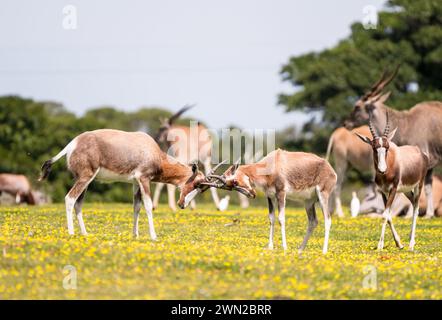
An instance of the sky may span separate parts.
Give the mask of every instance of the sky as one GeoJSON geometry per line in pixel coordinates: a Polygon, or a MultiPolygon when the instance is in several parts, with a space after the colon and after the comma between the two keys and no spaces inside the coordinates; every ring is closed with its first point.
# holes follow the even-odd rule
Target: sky
{"type": "Polygon", "coordinates": [[[287,83],[282,82],[279,72],[282,65],[292,56],[333,46],[350,33],[350,23],[363,19],[363,8],[369,4],[382,9],[384,0],[354,0],[340,1],[312,0],[306,1],[284,0],[229,0],[219,1],[197,0],[128,1],[78,0],[69,1],[51,0],[28,1],[20,0],[2,0],[0,15],[0,95],[17,94],[31,99],[60,102],[69,110],[81,115],[88,109],[105,105],[128,111],[135,110],[142,106],[161,106],[174,111],[189,103],[196,103],[196,107],[189,111],[188,115],[202,120],[211,128],[222,128],[233,124],[248,129],[280,129],[290,125],[299,125],[309,117],[301,113],[285,113],[283,107],[277,105],[277,95],[282,92],[292,92],[293,88],[287,83]],[[76,29],[74,14],[69,4],[76,10],[76,29]]]}

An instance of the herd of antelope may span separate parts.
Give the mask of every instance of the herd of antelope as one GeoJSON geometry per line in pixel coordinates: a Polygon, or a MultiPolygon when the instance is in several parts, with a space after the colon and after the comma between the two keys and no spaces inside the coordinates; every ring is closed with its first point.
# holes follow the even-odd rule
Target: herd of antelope
{"type": "MultiPolygon", "coordinates": [[[[257,162],[243,165],[238,162],[230,166],[223,174],[215,174],[224,161],[212,169],[211,149],[212,139],[206,127],[199,125],[194,151],[170,138],[176,130],[190,138],[189,127],[176,125],[175,121],[191,107],[185,107],[168,119],[164,120],[157,135],[153,138],[145,133],[103,129],[85,132],[76,137],[57,155],[43,164],[40,181],[49,175],[53,163],[66,155],[68,168],[75,178],[75,183],[65,197],[68,233],[74,234],[73,212],[75,212],[82,236],[87,234],[82,215],[82,205],[88,185],[94,180],[128,182],[133,184],[133,236],[138,237],[139,214],[142,203],[147,213],[151,240],[157,239],[153,219],[153,211],[158,205],[162,188],[167,185],[170,209],[175,210],[175,189],[180,188],[178,207],[195,206],[194,198],[209,189],[215,205],[219,210],[220,202],[216,189],[238,192],[243,207],[248,206],[248,198],[256,198],[258,188],[262,190],[267,198],[270,224],[268,248],[273,249],[275,208],[278,207],[278,220],[281,227],[282,245],[284,250],[288,249],[285,232],[285,214],[286,200],[292,198],[303,199],[308,219],[307,231],[298,252],[303,251],[318,222],[314,204],[319,203],[324,219],[325,229],[323,253],[327,253],[333,206],[338,216],[343,216],[340,195],[346,172],[349,165],[361,171],[370,171],[374,182],[373,193],[380,192],[383,202],[383,220],[378,249],[383,250],[386,225],[390,228],[397,246],[402,249],[402,243],[393,223],[394,209],[393,202],[402,192],[411,204],[412,224],[409,243],[410,250],[414,250],[417,219],[421,194],[425,189],[426,205],[426,216],[431,217],[440,210],[441,199],[434,199],[434,194],[442,198],[440,191],[433,193],[433,170],[440,162],[442,155],[442,102],[436,101],[419,103],[407,111],[397,111],[384,104],[390,93],[382,91],[396,75],[398,68],[391,74],[385,73],[355,104],[349,118],[345,122],[345,127],[337,129],[330,138],[326,160],[310,153],[275,150],[257,162]],[[157,184],[153,199],[150,187],[152,181],[157,184]],[[334,160],[335,170],[327,160],[332,156],[334,160]],[[199,170],[197,162],[203,163],[204,172],[199,170]],[[174,149],[174,158],[166,150],[174,149]],[[198,155],[193,159],[190,154],[198,155]]],[[[5,190],[4,178],[0,175],[0,191],[5,190]]],[[[29,193],[22,191],[19,197],[29,197],[29,193]]]]}

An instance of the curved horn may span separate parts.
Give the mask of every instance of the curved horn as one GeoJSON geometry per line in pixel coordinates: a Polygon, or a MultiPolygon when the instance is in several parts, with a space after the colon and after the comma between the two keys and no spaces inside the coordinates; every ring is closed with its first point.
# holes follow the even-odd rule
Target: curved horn
{"type": "Polygon", "coordinates": [[[380,82],[375,90],[371,95],[371,96],[379,94],[383,89],[386,86],[394,79],[397,74],[399,69],[401,65],[399,64],[398,64],[392,74],[387,78],[380,82]]]}
{"type": "Polygon", "coordinates": [[[374,127],[373,128],[372,119],[372,113],[369,113],[369,118],[368,125],[373,139],[377,138],[378,136],[374,127]]]}
{"type": "Polygon", "coordinates": [[[384,131],[383,134],[384,137],[387,137],[389,133],[390,129],[389,113],[390,112],[386,111],[386,126],[384,131]]]}
{"type": "Polygon", "coordinates": [[[184,113],[188,110],[194,107],[196,105],[192,104],[194,105],[186,105],[174,114],[168,119],[168,122],[170,125],[175,121],[184,113]]]}
{"type": "Polygon", "coordinates": [[[387,77],[388,73],[386,69],[384,70],[382,75],[380,79],[375,83],[367,93],[366,92],[362,98],[363,100],[368,99],[368,98],[373,96],[379,94],[385,86],[389,84],[397,74],[401,64],[398,64],[395,69],[393,73],[391,75],[387,77]]]}

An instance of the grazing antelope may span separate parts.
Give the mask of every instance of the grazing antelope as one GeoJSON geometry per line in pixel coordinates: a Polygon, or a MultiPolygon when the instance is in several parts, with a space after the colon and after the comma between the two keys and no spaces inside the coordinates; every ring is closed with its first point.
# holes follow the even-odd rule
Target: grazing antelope
{"type": "Polygon", "coordinates": [[[0,196],[4,192],[13,196],[15,199],[16,204],[20,204],[22,201],[31,205],[35,205],[36,203],[33,192],[30,185],[29,181],[26,176],[22,175],[13,174],[9,174],[3,173],[5,174],[0,174],[0,196]]]}
{"type": "Polygon", "coordinates": [[[266,194],[268,202],[270,225],[270,231],[268,248],[273,250],[273,242],[275,215],[274,197],[276,199],[279,213],[278,219],[281,226],[282,242],[283,250],[287,249],[285,230],[285,217],[286,197],[303,198],[308,218],[307,232],[299,249],[300,254],[304,249],[310,236],[318,223],[314,204],[319,201],[324,216],[325,226],[325,233],[323,249],[323,253],[327,253],[328,247],[329,233],[331,225],[331,218],[328,207],[328,202],[337,180],[337,176],[330,164],[325,160],[313,154],[300,152],[288,152],[279,149],[270,153],[258,162],[251,164],[239,166],[239,162],[232,166],[221,176],[213,176],[219,181],[211,182],[203,182],[203,184],[229,190],[235,190],[253,199],[256,195],[255,187],[262,188],[266,194]]]}
{"type": "Polygon", "coordinates": [[[75,182],[65,198],[68,231],[70,235],[74,234],[72,211],[75,210],[82,236],[87,234],[82,215],[82,205],[88,185],[96,178],[102,181],[112,182],[116,181],[133,183],[134,189],[133,205],[134,209],[134,219],[133,234],[138,238],[138,219],[142,200],[147,213],[151,240],[156,240],[152,211],[152,203],[150,195],[150,182],[168,183],[180,187],[181,193],[178,203],[183,209],[199,193],[208,187],[198,188],[200,183],[206,181],[204,174],[198,171],[196,164],[190,166],[182,163],[164,153],[153,139],[145,133],[139,132],[129,132],[107,129],[102,129],[93,131],[84,132],[76,137],[57,155],[43,164],[40,181],[46,178],[50,173],[52,164],[66,155],[68,168],[73,174],[75,178],[75,182]]]}
{"type": "MultiPolygon", "coordinates": [[[[194,106],[192,105],[185,106],[169,118],[161,121],[161,126],[155,138],[158,144],[164,145],[163,150],[167,152],[168,150],[172,151],[174,157],[184,163],[202,162],[206,174],[211,171],[212,151],[212,138],[208,130],[204,125],[200,124],[196,127],[194,133],[189,126],[177,125],[173,123],[184,113],[194,106]]],[[[169,207],[174,211],[176,210],[175,201],[175,193],[176,187],[168,183],[167,187],[169,207]]],[[[159,182],[155,190],[153,201],[154,208],[158,207],[161,191],[165,185],[159,182]]],[[[220,201],[217,192],[215,188],[210,188],[211,194],[214,202],[217,209],[220,209],[220,201]]],[[[243,208],[248,207],[248,200],[244,195],[239,195],[240,203],[243,208]]],[[[193,200],[191,204],[192,209],[196,206],[193,200]]]]}
{"type": "Polygon", "coordinates": [[[390,92],[384,94],[382,91],[386,85],[388,85],[398,72],[399,65],[392,74],[387,77],[387,72],[384,72],[381,78],[373,85],[371,89],[360,98],[355,104],[352,112],[349,118],[345,122],[345,126],[349,129],[359,125],[365,124],[371,115],[374,128],[380,132],[386,125],[386,115],[388,111],[391,126],[398,128],[396,133],[392,141],[399,146],[404,145],[413,145],[417,146],[424,152],[429,155],[429,160],[428,171],[425,180],[425,191],[427,202],[426,217],[434,217],[434,208],[432,200],[432,178],[433,168],[439,164],[442,158],[442,103],[438,101],[423,102],[416,105],[409,110],[399,111],[392,109],[383,103],[388,99],[390,92]]]}
{"type": "Polygon", "coordinates": [[[382,227],[381,236],[378,245],[378,250],[382,250],[384,245],[384,237],[386,225],[388,223],[394,238],[397,247],[403,248],[398,235],[393,225],[391,208],[397,192],[404,192],[411,202],[413,207],[413,215],[409,246],[410,250],[414,250],[415,241],[416,223],[419,211],[419,200],[428,168],[428,157],[416,146],[397,146],[392,140],[398,128],[395,128],[391,133],[389,130],[390,126],[388,112],[386,118],[386,126],[382,135],[378,135],[369,118],[369,126],[373,139],[357,134],[361,140],[372,146],[374,165],[376,172],[375,181],[382,193],[385,206],[385,210],[383,214],[384,220],[382,227]]]}
{"type": "Polygon", "coordinates": [[[334,205],[336,212],[339,217],[343,217],[344,215],[341,203],[341,191],[348,167],[350,165],[360,172],[370,172],[372,177],[374,177],[374,172],[372,164],[372,153],[371,148],[357,138],[353,133],[357,133],[371,137],[369,127],[365,125],[349,131],[344,127],[337,128],[332,134],[329,140],[326,156],[326,160],[328,161],[331,154],[333,156],[334,166],[337,176],[337,182],[334,194],[334,205]]]}

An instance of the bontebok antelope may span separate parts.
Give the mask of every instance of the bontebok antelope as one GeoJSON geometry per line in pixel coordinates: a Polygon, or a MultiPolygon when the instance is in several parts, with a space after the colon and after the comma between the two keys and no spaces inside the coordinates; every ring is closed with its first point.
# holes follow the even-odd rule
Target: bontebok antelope
{"type": "Polygon", "coordinates": [[[134,187],[134,221],[133,232],[134,236],[138,236],[138,219],[142,200],[148,217],[150,236],[155,241],[156,235],[154,228],[152,212],[152,203],[150,193],[150,182],[158,182],[171,184],[181,188],[181,193],[178,203],[183,209],[199,193],[204,191],[209,187],[200,185],[201,182],[208,182],[203,173],[199,172],[196,164],[188,165],[179,162],[162,151],[154,139],[145,133],[139,132],[129,132],[107,129],[101,129],[83,133],[74,138],[59,154],[44,163],[42,167],[42,173],[39,180],[46,178],[49,174],[53,163],[66,155],[68,167],[75,177],[75,182],[65,198],[68,231],[70,235],[74,234],[73,218],[72,214],[74,209],[79,223],[81,234],[87,234],[82,215],[82,205],[88,185],[96,178],[103,181],[117,181],[133,183],[134,187]]]}
{"type": "Polygon", "coordinates": [[[413,215],[409,246],[412,251],[414,248],[415,242],[416,222],[419,211],[419,199],[427,172],[428,166],[428,157],[416,146],[398,146],[391,141],[396,132],[397,128],[390,132],[389,129],[388,112],[386,118],[386,126],[382,135],[379,135],[369,119],[369,127],[374,139],[356,133],[365,142],[371,145],[373,152],[374,167],[376,171],[375,180],[383,195],[383,199],[385,204],[385,210],[383,214],[384,221],[382,227],[381,236],[378,245],[378,250],[382,250],[384,245],[384,237],[386,225],[388,223],[394,238],[397,247],[403,248],[400,238],[393,225],[391,208],[394,199],[397,192],[404,192],[411,202],[413,206],[413,215]]]}
{"type": "Polygon", "coordinates": [[[275,215],[274,199],[276,199],[279,213],[278,219],[281,227],[282,243],[283,250],[287,249],[285,229],[285,217],[286,197],[304,198],[308,221],[307,232],[298,252],[303,252],[310,236],[318,223],[314,204],[319,201],[324,216],[325,226],[325,235],[323,249],[323,253],[327,253],[329,235],[331,224],[331,218],[329,210],[329,198],[336,184],[337,176],[330,164],[325,160],[315,155],[301,152],[288,152],[279,149],[270,153],[257,163],[239,166],[239,162],[232,166],[221,176],[211,175],[217,179],[213,182],[203,182],[203,184],[229,190],[235,190],[253,199],[256,195],[255,187],[262,188],[267,196],[270,222],[270,231],[268,248],[273,250],[273,242],[275,215]]]}

